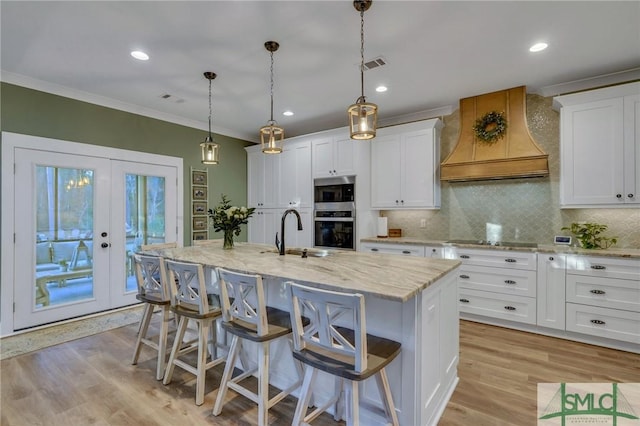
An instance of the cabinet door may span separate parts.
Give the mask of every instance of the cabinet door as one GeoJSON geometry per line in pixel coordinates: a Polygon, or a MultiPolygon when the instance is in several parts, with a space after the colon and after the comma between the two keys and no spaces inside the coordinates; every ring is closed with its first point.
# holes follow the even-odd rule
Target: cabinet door
{"type": "Polygon", "coordinates": [[[285,148],[282,154],[280,154],[278,171],[279,175],[278,202],[278,207],[291,208],[307,208],[312,206],[311,149],[310,141],[296,144],[285,148]]]}
{"type": "Polygon", "coordinates": [[[372,141],[371,150],[371,204],[373,208],[395,208],[400,206],[401,150],[401,142],[398,134],[384,137],[378,137],[372,141]]]}
{"type": "Polygon", "coordinates": [[[337,138],[334,142],[334,168],[336,176],[346,176],[355,174],[355,148],[357,143],[362,143],[362,141],[356,141],[346,137],[344,138],[337,138]]]}
{"type": "Polygon", "coordinates": [[[316,139],[312,141],[313,177],[327,177],[334,176],[336,172],[334,169],[334,165],[333,161],[334,153],[333,139],[329,137],[328,138],[316,139]]]}
{"type": "Polygon", "coordinates": [[[609,204],[613,205],[625,203],[623,159],[623,98],[619,97],[575,105],[562,108],[561,133],[561,206],[569,206],[609,204]]]}
{"type": "Polygon", "coordinates": [[[248,206],[257,208],[270,207],[275,207],[277,202],[276,195],[277,182],[274,180],[278,178],[277,169],[277,163],[279,160],[278,156],[264,154],[259,150],[247,152],[248,206]]]}
{"type": "Polygon", "coordinates": [[[623,195],[627,204],[640,204],[640,106],[640,95],[624,96],[624,139],[625,143],[624,162],[624,182],[625,187],[623,195]]]}
{"type": "Polygon", "coordinates": [[[406,207],[435,207],[434,190],[434,172],[433,143],[431,136],[432,131],[419,131],[402,135],[402,163],[405,165],[402,167],[401,186],[402,190],[401,199],[401,206],[406,207]]]}
{"type": "Polygon", "coordinates": [[[565,309],[566,255],[550,254],[545,254],[539,253],[538,258],[537,281],[537,325],[561,330],[565,330],[565,309]]]}
{"type": "Polygon", "coordinates": [[[255,211],[254,215],[249,219],[248,228],[248,242],[259,244],[274,244],[275,239],[277,219],[279,218],[277,209],[260,209],[255,211]]]}

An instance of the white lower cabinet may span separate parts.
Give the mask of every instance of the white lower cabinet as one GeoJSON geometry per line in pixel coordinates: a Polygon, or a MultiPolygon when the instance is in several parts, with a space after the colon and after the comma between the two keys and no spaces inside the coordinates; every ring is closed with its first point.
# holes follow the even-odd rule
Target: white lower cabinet
{"type": "Polygon", "coordinates": [[[502,250],[468,249],[455,248],[448,251],[449,257],[463,261],[458,278],[459,304],[460,312],[529,324],[536,324],[536,270],[537,266],[536,253],[502,250]]]}
{"type": "Polygon", "coordinates": [[[360,251],[365,252],[384,254],[390,254],[411,256],[437,258],[443,258],[443,247],[437,246],[428,246],[417,244],[404,244],[382,243],[363,242],[360,247],[360,251]]]}
{"type": "Polygon", "coordinates": [[[640,259],[623,259],[589,256],[571,256],[568,260],[566,283],[566,330],[609,339],[640,344],[640,259]]]}
{"type": "Polygon", "coordinates": [[[538,257],[537,280],[537,325],[547,327],[559,330],[565,330],[565,300],[566,268],[567,256],[562,254],[547,254],[539,253],[538,257]]]}

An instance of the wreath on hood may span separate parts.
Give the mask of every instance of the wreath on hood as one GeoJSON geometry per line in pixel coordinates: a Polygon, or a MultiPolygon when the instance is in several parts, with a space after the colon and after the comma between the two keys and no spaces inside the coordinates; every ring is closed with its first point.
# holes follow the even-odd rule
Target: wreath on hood
{"type": "Polygon", "coordinates": [[[476,138],[481,141],[490,144],[497,142],[500,139],[504,137],[507,127],[507,122],[504,117],[504,113],[493,111],[491,111],[475,121],[473,128],[476,138]]]}

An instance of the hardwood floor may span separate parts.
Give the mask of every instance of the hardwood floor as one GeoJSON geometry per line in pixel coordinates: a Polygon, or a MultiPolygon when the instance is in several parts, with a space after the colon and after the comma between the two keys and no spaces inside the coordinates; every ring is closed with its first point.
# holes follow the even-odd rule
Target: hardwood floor
{"type": "MultiPolygon", "coordinates": [[[[45,425],[49,426],[120,425],[194,425],[205,424],[229,426],[254,425],[258,418],[254,403],[232,394],[220,417],[212,417],[211,413],[223,365],[207,372],[205,403],[199,407],[194,404],[195,382],[193,376],[177,368],[172,383],[166,387],[154,379],[155,361],[149,348],[144,348],[137,366],[130,365],[137,324],[113,330],[4,360],[0,364],[1,425],[6,426],[45,425]]],[[[640,382],[640,355],[485,325],[461,321],[461,354],[458,372],[460,381],[439,425],[536,425],[536,386],[538,382],[640,382]]],[[[290,423],[297,399],[289,397],[269,411],[271,425],[286,425],[290,423]]],[[[331,416],[323,415],[312,424],[321,426],[336,424],[331,416]]]]}

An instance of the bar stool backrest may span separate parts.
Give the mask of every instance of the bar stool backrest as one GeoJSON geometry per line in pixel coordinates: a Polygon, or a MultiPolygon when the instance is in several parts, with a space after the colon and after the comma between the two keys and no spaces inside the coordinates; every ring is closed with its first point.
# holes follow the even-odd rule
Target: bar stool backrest
{"type": "Polygon", "coordinates": [[[260,275],[251,275],[230,271],[219,267],[215,269],[219,278],[221,300],[223,315],[223,321],[228,322],[236,322],[241,325],[245,324],[254,326],[259,337],[269,333],[267,318],[266,302],[262,278],[260,275]]]}
{"type": "Polygon", "coordinates": [[[138,289],[138,294],[147,298],[162,301],[168,301],[170,296],[166,278],[167,274],[163,257],[135,254],[134,257],[135,270],[138,289]]]}
{"type": "Polygon", "coordinates": [[[289,294],[294,347],[295,351],[309,350],[315,352],[326,353],[330,356],[335,356],[345,361],[353,364],[356,372],[361,372],[367,369],[367,352],[364,297],[362,294],[354,294],[331,291],[305,286],[291,282],[286,283],[289,294]],[[310,320],[309,326],[303,328],[302,317],[304,316],[310,320]]]}
{"type": "Polygon", "coordinates": [[[171,291],[171,303],[173,307],[178,307],[195,311],[203,315],[210,312],[210,308],[207,296],[206,284],[203,266],[201,264],[180,262],[169,260],[165,260],[168,272],[169,283],[171,291]]]}

